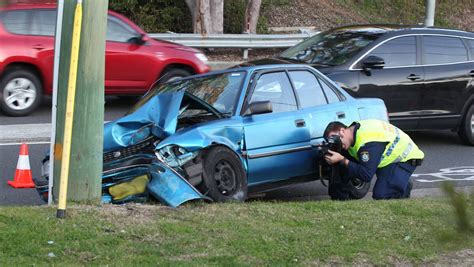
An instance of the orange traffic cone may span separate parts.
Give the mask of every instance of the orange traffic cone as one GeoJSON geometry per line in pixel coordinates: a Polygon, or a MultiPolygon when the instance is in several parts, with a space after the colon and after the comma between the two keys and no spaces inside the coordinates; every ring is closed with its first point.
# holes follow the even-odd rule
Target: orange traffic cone
{"type": "Polygon", "coordinates": [[[28,153],[28,149],[27,144],[23,143],[22,143],[20,147],[20,152],[16,170],[14,180],[12,181],[7,181],[9,185],[15,188],[31,188],[35,187],[35,184],[33,183],[31,169],[30,171],[30,166],[28,153]]]}

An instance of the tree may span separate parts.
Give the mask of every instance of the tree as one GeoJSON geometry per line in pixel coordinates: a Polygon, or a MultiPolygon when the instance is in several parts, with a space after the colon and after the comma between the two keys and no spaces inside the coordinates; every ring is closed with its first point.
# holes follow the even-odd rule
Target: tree
{"type": "Polygon", "coordinates": [[[193,29],[194,33],[201,33],[202,35],[213,34],[223,34],[223,16],[224,0],[186,0],[186,3],[191,11],[193,22],[193,29]]]}
{"type": "Polygon", "coordinates": [[[248,0],[247,2],[247,6],[246,8],[244,21],[243,30],[244,33],[256,33],[257,23],[258,21],[261,4],[261,0],[248,0]]]}

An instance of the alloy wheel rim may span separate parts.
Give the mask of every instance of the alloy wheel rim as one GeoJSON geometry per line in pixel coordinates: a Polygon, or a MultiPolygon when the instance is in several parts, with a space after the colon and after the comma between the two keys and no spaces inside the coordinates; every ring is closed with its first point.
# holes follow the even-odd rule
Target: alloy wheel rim
{"type": "Polygon", "coordinates": [[[471,113],[470,127],[471,132],[470,130],[470,132],[472,137],[474,138],[474,113],[472,115],[471,113]]]}
{"type": "Polygon", "coordinates": [[[24,78],[16,78],[8,82],[4,90],[4,96],[3,94],[4,101],[9,108],[15,110],[24,110],[32,106],[35,101],[36,97],[36,88],[34,84],[31,80],[24,78]]]}
{"type": "Polygon", "coordinates": [[[225,195],[229,195],[233,193],[236,189],[237,181],[237,176],[236,172],[229,162],[228,162],[224,160],[220,160],[215,166],[215,173],[214,178],[216,182],[217,188],[221,194],[225,195]]]}

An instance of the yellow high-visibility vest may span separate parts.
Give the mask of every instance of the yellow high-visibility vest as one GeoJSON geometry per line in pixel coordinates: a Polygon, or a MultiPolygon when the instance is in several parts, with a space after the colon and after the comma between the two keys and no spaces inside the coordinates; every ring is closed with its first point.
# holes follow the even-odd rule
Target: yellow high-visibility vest
{"type": "Polygon", "coordinates": [[[424,159],[424,154],[412,140],[408,135],[396,127],[383,121],[377,120],[363,120],[358,122],[360,126],[356,133],[355,144],[348,149],[349,154],[356,159],[359,160],[358,153],[359,149],[367,143],[372,142],[388,142],[381,158],[378,168],[384,167],[392,163],[401,162],[405,162],[411,159],[424,159]]]}

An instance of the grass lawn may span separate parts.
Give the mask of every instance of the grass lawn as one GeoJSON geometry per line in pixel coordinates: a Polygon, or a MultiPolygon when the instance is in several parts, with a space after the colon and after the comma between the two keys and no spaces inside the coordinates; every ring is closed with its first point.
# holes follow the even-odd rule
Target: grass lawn
{"type": "MultiPolygon", "coordinates": [[[[324,201],[298,202],[272,202],[252,201],[244,203],[209,204],[200,202],[187,204],[175,210],[159,205],[109,205],[101,206],[69,205],[67,212],[68,218],[60,220],[55,218],[56,209],[48,207],[0,207],[0,266],[41,264],[96,265],[154,265],[158,264],[205,265],[306,265],[329,264],[418,264],[439,262],[441,254],[474,249],[474,234],[458,233],[452,207],[446,199],[411,199],[409,200],[383,201],[364,200],[344,202],[324,201]]],[[[468,208],[473,211],[473,204],[468,208]]]]}

